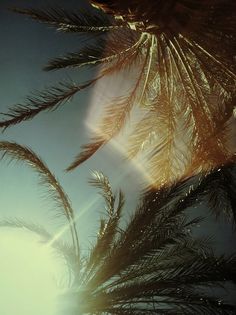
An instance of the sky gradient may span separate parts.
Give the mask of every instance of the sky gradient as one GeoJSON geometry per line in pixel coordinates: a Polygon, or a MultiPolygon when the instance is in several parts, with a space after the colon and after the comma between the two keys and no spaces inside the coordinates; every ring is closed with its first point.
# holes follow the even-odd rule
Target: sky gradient
{"type": "MultiPolygon", "coordinates": [[[[0,135],[1,140],[13,141],[28,146],[36,152],[46,163],[59,180],[70,198],[76,212],[79,216],[78,223],[79,235],[82,245],[82,249],[86,249],[96,235],[99,218],[104,208],[102,201],[95,189],[89,186],[88,181],[92,169],[102,171],[109,177],[115,189],[122,188],[126,194],[127,203],[125,209],[126,213],[131,213],[135,206],[144,180],[142,176],[130,162],[126,161],[120,152],[110,145],[99,151],[88,161],[71,173],[67,173],[63,170],[71,163],[74,157],[80,150],[80,146],[88,142],[90,132],[86,124],[88,117],[93,117],[93,111],[96,111],[96,101],[101,96],[106,97],[106,90],[95,87],[79,94],[70,102],[62,106],[54,112],[40,114],[32,120],[10,128],[0,135]]],[[[90,69],[75,71],[43,72],[42,68],[51,57],[59,56],[69,51],[77,51],[81,44],[81,40],[77,35],[65,34],[60,34],[53,29],[11,12],[6,9],[15,6],[22,7],[29,6],[29,1],[14,0],[0,0],[0,37],[1,41],[0,60],[0,112],[6,112],[10,106],[23,101],[31,91],[43,89],[65,78],[70,77],[77,81],[86,81],[87,77],[92,77],[93,73],[90,69]]],[[[52,201],[48,198],[45,190],[38,185],[36,175],[28,167],[21,164],[11,163],[9,166],[6,160],[0,163],[0,196],[1,200],[0,213],[1,218],[19,217],[27,220],[39,222],[49,229],[55,232],[62,228],[63,221],[54,217],[56,212],[52,201]]],[[[216,247],[219,252],[232,252],[235,248],[234,242],[235,238],[230,225],[221,220],[217,223],[211,218],[201,225],[196,232],[199,235],[215,234],[216,247]]],[[[69,8],[87,8],[87,4],[83,1],[55,1],[40,1],[40,7],[52,7],[57,5],[69,8]]],[[[206,214],[207,210],[202,207],[199,212],[206,214]]],[[[30,5],[36,7],[35,3],[31,0],[30,5]]],[[[0,282],[0,298],[2,291],[0,282]]]]}

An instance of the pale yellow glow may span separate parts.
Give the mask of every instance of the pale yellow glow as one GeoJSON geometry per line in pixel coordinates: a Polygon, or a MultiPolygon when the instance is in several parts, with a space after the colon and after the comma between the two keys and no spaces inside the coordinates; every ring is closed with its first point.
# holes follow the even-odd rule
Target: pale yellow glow
{"type": "MultiPolygon", "coordinates": [[[[107,105],[112,103],[113,99],[120,96],[121,90],[124,95],[131,89],[134,79],[131,74],[131,78],[127,77],[124,81],[124,76],[121,74],[119,74],[114,77],[107,77],[102,79],[97,83],[92,95],[91,103],[89,109],[86,121],[86,127],[91,130],[93,134],[106,138],[99,126],[99,123],[105,112],[107,105]]],[[[131,159],[127,156],[127,136],[130,132],[132,127],[141,117],[141,112],[137,107],[132,113],[127,121],[128,122],[124,127],[122,132],[117,136],[109,141],[107,145],[111,147],[117,151],[125,157],[123,158],[128,158],[131,164],[137,172],[137,174],[142,178],[143,182],[149,185],[154,185],[154,180],[151,174],[148,173],[147,169],[144,164],[142,157],[139,157],[131,159]]]]}
{"type": "Polygon", "coordinates": [[[56,315],[61,313],[58,307],[58,298],[61,289],[58,284],[67,271],[63,261],[53,252],[52,248],[46,247],[33,233],[14,229],[9,229],[5,228],[0,231],[0,315],[56,315]]]}

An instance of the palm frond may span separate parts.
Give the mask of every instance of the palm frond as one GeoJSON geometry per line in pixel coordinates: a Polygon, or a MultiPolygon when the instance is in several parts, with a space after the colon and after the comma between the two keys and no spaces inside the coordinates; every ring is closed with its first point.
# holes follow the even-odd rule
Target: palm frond
{"type": "Polygon", "coordinates": [[[231,221],[235,223],[236,221],[236,190],[236,181],[235,164],[229,164],[216,169],[208,174],[206,174],[202,180],[204,184],[205,188],[204,189],[206,198],[207,198],[209,208],[216,217],[217,217],[223,214],[231,221]]]}
{"type": "Polygon", "coordinates": [[[2,141],[0,144],[1,159],[5,159],[7,158],[12,161],[22,162],[31,167],[39,176],[40,184],[46,187],[49,193],[50,198],[56,203],[56,208],[59,213],[67,218],[73,240],[73,242],[76,251],[79,256],[79,245],[77,232],[74,219],[74,211],[66,194],[58,181],[46,165],[33,151],[28,148],[13,142],[2,141]]]}
{"type": "Polygon", "coordinates": [[[100,191],[100,193],[103,197],[106,203],[106,209],[107,213],[111,216],[114,212],[114,209],[115,197],[112,191],[112,189],[108,179],[104,174],[100,172],[95,171],[93,172],[93,176],[89,181],[89,182],[92,186],[97,187],[100,191]]]}
{"type": "Polygon", "coordinates": [[[41,92],[37,92],[27,98],[26,104],[19,104],[11,108],[8,113],[1,114],[7,117],[7,119],[0,121],[0,128],[6,129],[11,126],[30,119],[34,118],[38,114],[43,111],[55,110],[59,106],[70,100],[76,93],[87,88],[92,85],[96,82],[98,78],[95,78],[81,85],[77,85],[73,82],[65,82],[61,83],[57,86],[51,87],[41,92]]]}
{"type": "MultiPolygon", "coordinates": [[[[91,264],[91,254],[84,264],[85,274],[73,285],[73,296],[78,302],[78,306],[81,313],[135,314],[217,314],[221,312],[225,314],[234,314],[236,306],[215,294],[211,294],[209,289],[223,287],[229,281],[236,283],[236,256],[226,257],[216,257],[210,247],[205,245],[205,240],[193,240],[187,229],[202,219],[188,220],[183,212],[191,205],[198,204],[199,187],[193,187],[191,179],[171,187],[147,193],[136,210],[123,231],[117,231],[113,242],[99,248],[101,252],[97,255],[96,265],[91,264]]],[[[103,237],[98,236],[97,243],[91,251],[94,255],[94,250],[103,237]]],[[[107,225],[103,223],[102,230],[107,225]]],[[[111,222],[109,217],[107,222],[111,222]]]]}
{"type": "MultiPolygon", "coordinates": [[[[81,147],[83,148],[82,152],[76,156],[74,161],[72,163],[67,169],[69,172],[75,168],[92,156],[96,151],[107,143],[113,138],[121,131],[125,124],[135,103],[141,101],[143,97],[142,93],[140,93],[140,88],[146,79],[146,74],[145,70],[148,64],[149,57],[147,53],[147,57],[143,57],[141,68],[139,70],[138,77],[136,83],[127,96],[117,98],[110,104],[105,108],[105,113],[103,118],[98,128],[98,135],[92,138],[92,142],[81,147]]],[[[139,45],[146,45],[151,49],[150,43],[151,45],[150,39],[145,36],[141,36],[139,40],[139,45]]],[[[130,66],[137,61],[137,54],[135,53],[129,61],[130,66]]]]}
{"type": "Polygon", "coordinates": [[[124,27],[124,23],[120,21],[111,21],[108,16],[104,14],[100,11],[94,10],[89,13],[82,11],[73,11],[71,12],[61,8],[36,9],[32,8],[13,8],[11,10],[17,13],[22,14],[28,16],[33,19],[50,25],[54,27],[58,30],[63,32],[82,33],[86,33],[90,32],[92,33],[112,31],[124,27]]]}
{"type": "MultiPolygon", "coordinates": [[[[90,157],[102,146],[117,135],[125,125],[130,111],[136,104],[147,111],[147,115],[137,125],[129,141],[129,149],[130,157],[134,157],[138,154],[147,154],[147,171],[154,175],[156,188],[164,183],[191,176],[200,171],[210,170],[231,160],[232,154],[227,143],[227,122],[232,115],[235,104],[235,95],[236,71],[233,52],[236,44],[236,20],[233,14],[236,8],[235,2],[231,0],[221,1],[222,0],[208,1],[179,0],[168,2],[160,1],[147,5],[136,0],[130,0],[129,2],[99,1],[90,1],[97,7],[89,12],[68,12],[62,9],[16,9],[17,13],[25,14],[39,21],[50,24],[63,31],[91,34],[102,34],[111,29],[111,34],[106,41],[103,37],[95,38],[95,44],[86,46],[79,51],[51,60],[45,70],[59,69],[66,67],[94,66],[101,65],[101,77],[114,74],[125,69],[139,69],[146,59],[142,79],[138,76],[133,88],[136,92],[111,102],[113,106],[108,106],[100,125],[101,135],[95,135],[90,143],[82,147],[82,151],[67,169],[72,170],[90,157]],[[180,146],[178,142],[184,132],[180,146]],[[174,166],[169,162],[175,160],[174,166]]],[[[20,106],[9,113],[10,119],[0,123],[3,128],[30,118],[44,109],[55,108],[67,99],[67,94],[59,92],[59,97],[51,96],[50,91],[38,99],[20,106]],[[43,102],[42,98],[48,98],[48,102],[43,102]]]]}
{"type": "MultiPolygon", "coordinates": [[[[5,116],[10,118],[0,121],[0,127],[5,129],[11,126],[27,120],[31,119],[41,112],[45,110],[54,110],[68,101],[75,95],[79,92],[93,85],[100,79],[105,75],[109,75],[120,69],[124,67],[129,67],[132,59],[134,63],[137,59],[137,55],[131,48],[130,54],[117,59],[114,64],[101,70],[100,74],[96,77],[82,84],[78,85],[73,82],[61,82],[58,86],[54,86],[49,88],[44,91],[35,93],[31,96],[29,96],[25,104],[19,104],[11,108],[8,113],[1,113],[5,116]],[[129,63],[127,66],[127,56],[129,56],[129,63]]],[[[141,36],[138,41],[134,45],[136,46],[143,45],[146,39],[141,36]]],[[[99,48],[97,52],[99,52],[99,48]]]]}
{"type": "MultiPolygon", "coordinates": [[[[106,211],[106,218],[101,220],[100,230],[95,244],[87,255],[80,260],[80,265],[74,263],[77,257],[76,249],[72,246],[72,255],[67,255],[67,249],[56,242],[52,244],[64,252],[74,274],[72,287],[63,298],[71,295],[76,302],[78,307],[75,311],[81,314],[184,314],[226,314],[233,315],[236,310],[236,305],[223,299],[217,288],[224,288],[229,281],[236,286],[236,259],[234,255],[227,257],[214,255],[208,241],[201,239],[193,239],[189,229],[200,222],[202,218],[189,219],[184,212],[187,208],[198,205],[210,181],[199,179],[196,185],[194,177],[171,186],[163,186],[162,189],[149,191],[145,194],[125,227],[120,231],[121,214],[124,203],[124,197],[120,192],[117,203],[108,179],[102,173],[95,173],[95,177],[91,183],[100,189],[105,200],[105,204],[111,208],[106,211]],[[210,292],[209,288],[215,289],[215,293],[210,292]]],[[[9,152],[10,157],[17,157],[19,161],[26,161],[40,173],[48,171],[40,165],[40,161],[28,150],[9,143],[2,143],[2,152],[9,152]],[[17,147],[17,155],[15,151],[17,147]]],[[[5,220],[0,225],[24,228],[41,235],[46,239],[51,238],[46,230],[34,224],[28,224],[21,220],[5,220]]],[[[51,175],[41,174],[43,181],[49,184],[51,175]]]]}
{"type": "Polygon", "coordinates": [[[77,52],[73,53],[69,53],[65,56],[53,59],[44,67],[44,70],[50,71],[51,70],[55,70],[63,68],[77,68],[85,66],[95,66],[100,64],[119,63],[121,60],[129,66],[130,62],[129,58],[133,56],[142,43],[142,38],[141,40],[140,35],[131,30],[129,31],[121,31],[115,35],[111,35],[107,38],[100,38],[95,41],[95,43],[85,46],[77,52]],[[119,36],[119,42],[117,42],[117,36],[119,36]]]}

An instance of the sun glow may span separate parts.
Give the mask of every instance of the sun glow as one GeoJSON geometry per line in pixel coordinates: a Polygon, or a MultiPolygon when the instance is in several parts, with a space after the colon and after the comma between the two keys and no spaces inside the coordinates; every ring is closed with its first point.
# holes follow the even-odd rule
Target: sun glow
{"type": "Polygon", "coordinates": [[[66,273],[66,268],[63,262],[55,254],[51,248],[45,246],[33,233],[4,228],[0,232],[0,314],[5,315],[55,315],[59,314],[58,303],[58,298],[61,289],[58,284],[66,273]]]}
{"type": "MultiPolygon", "coordinates": [[[[126,80],[124,80],[124,76],[121,74],[112,77],[103,78],[97,83],[93,93],[86,121],[86,127],[90,130],[93,135],[97,135],[106,138],[106,136],[103,132],[99,125],[99,123],[104,114],[106,110],[106,106],[110,103],[112,103],[112,100],[120,96],[120,91],[128,91],[132,85],[135,78],[135,74],[131,73],[129,78],[126,75],[126,80]]],[[[133,167],[139,177],[142,178],[142,182],[148,185],[154,185],[154,179],[145,166],[143,157],[141,156],[130,159],[127,154],[128,138],[127,136],[130,132],[132,128],[144,115],[144,111],[139,109],[136,105],[136,108],[132,110],[132,113],[127,120],[127,124],[125,124],[123,130],[116,136],[109,140],[107,144],[108,146],[121,154],[126,161],[128,159],[131,167],[133,167]]]]}

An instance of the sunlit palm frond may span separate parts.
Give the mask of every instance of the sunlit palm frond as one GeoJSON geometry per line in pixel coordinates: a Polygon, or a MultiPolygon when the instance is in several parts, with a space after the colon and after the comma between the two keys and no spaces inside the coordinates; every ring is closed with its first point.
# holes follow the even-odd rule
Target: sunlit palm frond
{"type": "MultiPolygon", "coordinates": [[[[151,161],[145,161],[151,174],[155,174],[157,185],[163,182],[176,179],[175,174],[179,172],[188,176],[205,169],[210,169],[229,161],[232,155],[226,144],[228,135],[223,124],[231,117],[236,102],[229,99],[235,96],[235,83],[236,77],[233,56],[236,36],[235,31],[235,19],[231,12],[235,7],[235,3],[229,0],[225,3],[218,1],[207,3],[203,1],[196,3],[181,0],[168,3],[158,1],[146,7],[137,1],[131,1],[123,3],[96,1],[96,5],[112,16],[121,16],[139,32],[147,31],[155,38],[154,53],[152,57],[153,61],[151,68],[157,70],[157,74],[152,86],[148,85],[144,87],[146,94],[146,104],[150,104],[145,119],[137,123],[137,129],[140,137],[136,136],[129,138],[131,157],[145,146],[147,150],[150,134],[152,138],[151,146],[154,157],[151,161]],[[176,135],[186,132],[183,147],[176,140],[176,135]],[[158,106],[153,106],[153,93],[163,104],[162,108],[158,100],[158,106]],[[163,170],[163,164],[167,173],[161,177],[159,170],[163,170]],[[157,111],[155,123],[153,121],[153,107],[157,111]],[[175,167],[169,164],[173,160],[177,161],[175,167]],[[181,163],[184,155],[185,162],[181,163]],[[219,38],[224,38],[222,43],[219,38]],[[161,110],[165,115],[160,115],[161,110]],[[150,121],[146,118],[150,115],[150,121]]],[[[151,54],[146,50],[145,55],[151,54]]],[[[152,81],[149,76],[148,83],[152,81]]]]}
{"type": "Polygon", "coordinates": [[[43,161],[30,149],[13,142],[1,141],[0,146],[1,159],[9,159],[10,161],[14,161],[26,163],[29,166],[39,175],[40,184],[46,187],[50,197],[55,203],[57,212],[61,215],[66,216],[71,232],[72,237],[76,252],[79,254],[79,245],[76,227],[74,222],[75,216],[74,211],[71,205],[68,197],[61,186],[59,182],[43,161]]]}
{"type": "MultiPolygon", "coordinates": [[[[37,20],[51,24],[62,30],[83,32],[94,37],[95,42],[75,53],[69,53],[63,57],[54,59],[46,66],[47,70],[90,65],[101,65],[101,74],[98,78],[127,71],[131,73],[138,72],[142,67],[142,76],[137,76],[130,93],[119,97],[108,106],[98,126],[98,132],[92,139],[91,143],[85,145],[68,170],[73,169],[89,158],[102,146],[116,136],[123,128],[131,111],[137,104],[144,112],[145,119],[138,122],[130,139],[128,149],[130,157],[147,152],[148,158],[145,162],[148,172],[152,174],[157,188],[163,183],[194,175],[198,172],[213,169],[232,160],[232,151],[228,146],[228,139],[227,123],[232,115],[235,106],[236,84],[236,72],[234,51],[236,46],[236,19],[233,13],[236,9],[235,0],[196,1],[188,0],[156,1],[147,5],[135,0],[129,1],[90,1],[97,7],[88,13],[70,13],[62,9],[45,10],[33,9],[20,9],[15,11],[28,15],[37,20]],[[106,38],[97,36],[96,32],[107,31],[113,24],[116,31],[106,38]],[[175,160],[174,166],[169,162],[175,160]],[[139,137],[134,135],[138,131],[139,137]],[[163,175],[159,172],[163,168],[163,175]],[[181,138],[181,145],[178,144],[181,138]]],[[[10,119],[0,123],[2,128],[32,117],[42,109],[54,108],[68,98],[63,97],[58,99],[53,98],[53,106],[45,107],[42,99],[31,106],[32,102],[9,113],[10,119]]]]}
{"type": "Polygon", "coordinates": [[[140,35],[131,30],[129,31],[121,31],[115,35],[111,35],[107,38],[100,38],[95,41],[95,43],[82,47],[78,52],[72,53],[68,53],[67,55],[57,58],[50,60],[44,69],[48,71],[71,67],[72,68],[77,68],[85,66],[94,66],[102,64],[105,66],[110,63],[117,63],[116,69],[118,67],[119,61],[121,61],[128,66],[130,66],[130,62],[129,58],[136,53],[136,49],[139,47],[142,42],[140,39],[140,35]],[[117,42],[117,34],[119,37],[119,42],[117,42]]]}
{"type": "MultiPolygon", "coordinates": [[[[66,170],[71,170],[78,166],[89,158],[101,147],[107,143],[117,135],[121,131],[125,124],[132,110],[136,103],[139,104],[143,99],[143,94],[142,87],[145,82],[146,85],[147,76],[150,73],[147,73],[147,69],[149,66],[149,55],[147,54],[146,56],[142,56],[142,62],[139,67],[137,75],[137,80],[134,85],[126,96],[118,97],[110,104],[105,108],[105,112],[97,129],[96,135],[92,138],[92,142],[81,147],[83,148],[82,152],[78,155],[72,163],[66,170]]],[[[147,35],[141,36],[137,43],[142,47],[147,45],[150,50],[150,38],[147,35]]],[[[129,57],[129,65],[125,65],[132,68],[132,63],[137,63],[138,56],[137,51],[129,57]]]]}
{"type": "Polygon", "coordinates": [[[35,20],[54,26],[58,30],[63,32],[82,33],[86,33],[90,32],[95,33],[111,31],[115,30],[121,27],[125,24],[120,21],[111,21],[108,16],[104,14],[100,11],[94,10],[89,13],[82,11],[77,10],[72,12],[66,10],[62,8],[54,8],[42,10],[38,9],[31,8],[29,9],[13,8],[12,11],[28,16],[35,20]]]}

